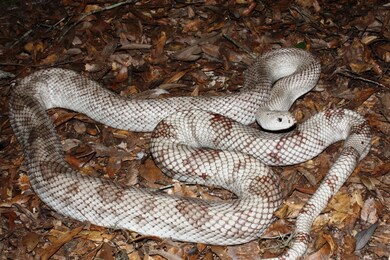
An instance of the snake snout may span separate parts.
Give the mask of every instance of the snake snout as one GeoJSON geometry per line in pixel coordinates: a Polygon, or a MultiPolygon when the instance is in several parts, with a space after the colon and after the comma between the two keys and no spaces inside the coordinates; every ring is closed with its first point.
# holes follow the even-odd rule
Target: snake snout
{"type": "Polygon", "coordinates": [[[273,131],[285,130],[290,128],[297,123],[295,119],[290,112],[286,111],[275,111],[263,110],[259,110],[256,115],[256,120],[261,127],[266,130],[273,131]]]}

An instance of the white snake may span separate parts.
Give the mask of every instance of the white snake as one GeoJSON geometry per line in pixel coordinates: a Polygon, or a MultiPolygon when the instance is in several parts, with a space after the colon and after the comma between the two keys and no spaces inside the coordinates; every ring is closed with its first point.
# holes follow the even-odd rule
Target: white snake
{"type": "Polygon", "coordinates": [[[132,230],[142,234],[171,238],[175,240],[225,245],[240,244],[258,238],[271,222],[273,214],[282,201],[278,178],[266,165],[287,165],[296,164],[314,157],[331,144],[340,140],[346,140],[340,155],[319,187],[298,216],[293,246],[279,259],[294,259],[303,254],[307,248],[310,228],[314,220],[325,207],[329,199],[343,184],[361,159],[369,152],[371,136],[368,125],[360,115],[350,110],[338,109],[324,111],[311,118],[291,132],[282,134],[266,133],[244,125],[254,122],[256,116],[267,121],[260,122],[264,128],[282,129],[290,126],[296,122],[287,111],[294,100],[314,87],[319,77],[320,65],[312,55],[300,49],[282,49],[265,53],[253,63],[245,74],[245,86],[240,93],[216,97],[185,97],[161,99],[125,99],[103,89],[96,83],[74,72],[62,69],[49,69],[36,72],[20,81],[13,89],[10,101],[10,120],[16,136],[23,149],[32,187],[38,196],[55,211],[75,219],[107,227],[132,230]],[[154,129],[150,146],[153,157],[164,173],[185,182],[220,186],[234,192],[239,199],[228,201],[211,201],[173,196],[151,190],[120,186],[108,180],[85,176],[72,169],[65,161],[61,144],[46,110],[54,107],[61,107],[81,112],[102,123],[117,128],[138,131],[150,131],[154,129]]]}

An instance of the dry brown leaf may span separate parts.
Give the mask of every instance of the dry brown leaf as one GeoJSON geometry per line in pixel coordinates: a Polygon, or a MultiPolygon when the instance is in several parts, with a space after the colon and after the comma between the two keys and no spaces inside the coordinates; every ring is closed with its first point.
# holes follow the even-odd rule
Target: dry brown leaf
{"type": "Polygon", "coordinates": [[[94,230],[83,230],[78,233],[77,237],[90,240],[97,242],[101,242],[109,240],[111,240],[117,235],[114,233],[110,233],[104,232],[107,230],[105,229],[104,229],[100,231],[94,230]]]}
{"type": "Polygon", "coordinates": [[[43,42],[39,40],[34,42],[29,42],[24,45],[24,50],[31,54],[34,61],[36,61],[39,54],[44,52],[45,48],[45,46],[43,42]]]}
{"type": "Polygon", "coordinates": [[[221,22],[212,23],[211,26],[206,29],[206,32],[210,33],[211,32],[216,31],[220,29],[225,27],[226,23],[225,21],[221,21],[221,22]]]}
{"type": "Polygon", "coordinates": [[[86,126],[83,122],[77,121],[76,121],[73,126],[75,131],[76,131],[76,133],[80,134],[80,135],[85,133],[86,131],[86,126]]]}
{"type": "Polygon", "coordinates": [[[65,161],[71,165],[72,166],[76,168],[81,168],[84,163],[84,162],[75,157],[71,155],[65,155],[65,161]]]}
{"type": "Polygon", "coordinates": [[[189,74],[195,82],[199,85],[206,84],[208,81],[209,83],[209,78],[205,73],[204,71],[197,70],[195,71],[191,71],[189,74]]]}
{"type": "Polygon", "coordinates": [[[102,8],[98,5],[86,5],[83,11],[85,13],[89,13],[91,12],[100,10],[102,8]]]}
{"type": "Polygon", "coordinates": [[[96,259],[113,260],[115,259],[114,256],[113,248],[107,243],[103,243],[103,244],[98,252],[96,256],[96,259]]]}
{"type": "Polygon", "coordinates": [[[371,191],[375,189],[376,187],[373,181],[373,178],[371,178],[367,176],[361,176],[360,179],[363,184],[367,187],[367,189],[371,191]]]}
{"type": "Polygon", "coordinates": [[[139,173],[141,177],[145,179],[147,181],[147,185],[152,188],[160,188],[162,183],[166,183],[168,179],[161,171],[153,162],[151,159],[149,159],[145,161],[145,162],[139,169],[139,173]]]}
{"type": "Polygon", "coordinates": [[[233,51],[229,51],[226,56],[227,60],[227,61],[231,62],[238,63],[242,61],[244,59],[243,54],[240,54],[233,51]]]}
{"type": "Polygon", "coordinates": [[[372,250],[375,254],[377,256],[381,259],[388,259],[388,258],[390,255],[390,249],[388,245],[389,244],[383,244],[376,246],[372,246],[372,250]]]}
{"type": "Polygon", "coordinates": [[[257,241],[253,241],[242,245],[232,246],[228,246],[227,249],[228,256],[229,256],[233,259],[249,260],[254,259],[259,256],[260,250],[259,245],[257,241]]]}
{"type": "Polygon", "coordinates": [[[29,252],[33,251],[40,241],[41,236],[33,232],[28,232],[22,239],[22,245],[26,247],[27,251],[29,252]]]}
{"type": "Polygon", "coordinates": [[[132,253],[128,254],[129,259],[132,260],[141,260],[144,258],[141,258],[140,253],[139,255],[138,251],[133,251],[135,252],[130,252],[132,253]]]}
{"type": "Polygon", "coordinates": [[[64,244],[68,242],[80,232],[84,227],[85,226],[81,226],[67,232],[65,232],[60,236],[57,238],[52,238],[51,242],[53,243],[48,247],[43,250],[41,257],[41,259],[45,260],[48,259],[60,249],[64,244]]]}
{"type": "Polygon", "coordinates": [[[312,254],[307,257],[306,260],[326,260],[330,259],[331,253],[331,248],[329,244],[325,244],[324,246],[319,249],[319,250],[312,254]]]}
{"type": "Polygon", "coordinates": [[[96,127],[92,128],[91,127],[87,127],[86,130],[86,132],[88,135],[95,136],[99,133],[96,127]]]}
{"type": "Polygon", "coordinates": [[[346,193],[338,192],[331,200],[328,204],[328,208],[331,208],[339,212],[343,213],[347,213],[351,212],[351,205],[352,203],[350,194],[346,193]]]}
{"type": "Polygon", "coordinates": [[[384,115],[387,119],[389,122],[390,120],[390,92],[386,92],[382,95],[380,96],[381,108],[382,111],[384,115]]]}
{"type": "Polygon", "coordinates": [[[341,258],[346,259],[347,256],[351,256],[355,250],[356,241],[355,238],[349,235],[347,235],[343,238],[343,242],[341,246],[342,248],[341,247],[343,257],[341,258]]]}
{"type": "Polygon", "coordinates": [[[30,189],[30,184],[29,177],[26,175],[24,174],[20,176],[18,180],[19,187],[21,191],[25,191],[29,189],[30,189]]]}
{"type": "Polygon", "coordinates": [[[274,214],[274,215],[281,219],[283,219],[289,217],[297,210],[299,211],[300,210],[299,206],[298,209],[295,209],[291,207],[286,203],[284,203],[274,214]]]}
{"type": "Polygon", "coordinates": [[[40,61],[40,65],[52,65],[56,63],[58,59],[58,55],[56,54],[50,54],[50,55],[40,61]]]}
{"type": "Polygon", "coordinates": [[[176,82],[180,80],[187,72],[188,71],[179,71],[175,73],[169,78],[164,81],[164,84],[168,84],[176,82]]]}
{"type": "Polygon", "coordinates": [[[195,97],[199,96],[199,86],[196,86],[192,92],[191,91],[191,96],[195,97]]]}
{"type": "Polygon", "coordinates": [[[159,56],[164,54],[164,47],[166,43],[167,37],[166,38],[166,34],[163,30],[160,34],[160,36],[156,44],[155,53],[156,56],[159,56]]]}
{"type": "Polygon", "coordinates": [[[183,32],[185,33],[190,31],[194,32],[199,31],[199,27],[200,27],[202,20],[198,18],[196,18],[192,20],[188,22],[187,22],[183,28],[183,32]]]}
{"type": "Polygon", "coordinates": [[[348,216],[348,214],[347,213],[339,212],[335,212],[334,214],[333,212],[329,220],[329,225],[334,226],[338,226],[339,228],[348,216]]]}
{"type": "Polygon", "coordinates": [[[11,199],[6,201],[1,201],[0,203],[0,207],[12,207],[13,204],[22,204],[26,203],[30,199],[32,195],[28,195],[20,194],[15,196],[11,199]]]}
{"type": "Polygon", "coordinates": [[[120,83],[118,82],[123,82],[127,81],[129,77],[128,72],[128,67],[125,66],[121,66],[121,67],[118,72],[115,78],[115,82],[120,83]]]}
{"type": "Polygon", "coordinates": [[[353,110],[355,110],[359,107],[365,102],[374,94],[378,91],[376,90],[378,89],[367,87],[363,89],[361,89],[358,91],[354,91],[354,99],[345,107],[353,110]]]}
{"type": "Polygon", "coordinates": [[[206,55],[208,55],[212,57],[219,58],[220,56],[219,46],[212,44],[204,44],[200,46],[202,50],[206,55]]]}
{"type": "Polygon", "coordinates": [[[79,114],[75,112],[70,112],[63,110],[56,110],[56,111],[52,116],[52,120],[53,118],[54,123],[57,127],[67,122],[75,117],[75,116],[79,114]]]}
{"type": "Polygon", "coordinates": [[[375,53],[379,56],[379,58],[383,60],[385,62],[390,63],[390,43],[386,42],[382,43],[379,43],[374,46],[375,53]]]}
{"type": "Polygon", "coordinates": [[[266,230],[263,234],[262,237],[266,238],[269,237],[278,237],[283,236],[283,235],[292,233],[294,228],[293,224],[292,224],[287,221],[283,219],[279,219],[271,224],[266,230]]]}
{"type": "Polygon", "coordinates": [[[192,45],[194,46],[190,46],[179,51],[174,53],[172,56],[172,58],[177,60],[184,61],[192,61],[196,60],[200,58],[200,55],[199,55],[202,51],[200,47],[197,45],[192,45]]]}
{"type": "Polygon", "coordinates": [[[147,61],[152,64],[161,64],[165,63],[168,59],[164,52],[164,49],[166,41],[166,36],[165,32],[161,32],[161,33],[156,45],[156,48],[151,50],[150,52],[150,56],[147,61]]]}
{"type": "Polygon", "coordinates": [[[213,252],[222,260],[230,260],[232,259],[228,256],[227,252],[227,248],[223,246],[217,246],[211,245],[210,247],[212,252],[213,252]]]}
{"type": "Polygon", "coordinates": [[[122,164],[122,162],[121,158],[115,157],[109,157],[107,166],[106,167],[106,173],[111,179],[115,178],[115,177],[117,173],[121,168],[122,164]]]}
{"type": "Polygon", "coordinates": [[[196,190],[192,188],[194,188],[194,186],[189,186],[182,184],[178,183],[180,182],[175,182],[173,185],[173,191],[172,189],[173,194],[178,195],[176,196],[193,197],[197,197],[197,193],[193,190],[196,190]]]}

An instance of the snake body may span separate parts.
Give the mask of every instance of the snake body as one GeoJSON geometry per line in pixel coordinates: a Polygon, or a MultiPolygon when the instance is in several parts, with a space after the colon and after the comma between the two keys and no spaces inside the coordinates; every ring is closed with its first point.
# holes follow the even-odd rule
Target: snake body
{"type": "Polygon", "coordinates": [[[107,227],[133,230],[141,234],[172,238],[176,240],[212,244],[228,245],[245,243],[259,237],[271,222],[273,213],[282,201],[279,180],[266,165],[289,165],[299,163],[314,157],[331,144],[340,140],[346,140],[340,155],[316,192],[302,210],[297,221],[294,244],[281,259],[293,259],[303,254],[307,246],[311,224],[326,205],[329,199],[343,184],[359,162],[368,152],[370,145],[370,131],[366,122],[358,113],[343,109],[327,110],[316,115],[297,127],[294,131],[282,134],[261,132],[245,125],[271,115],[271,119],[264,124],[264,128],[281,129],[296,122],[285,112],[297,98],[315,86],[319,76],[319,63],[307,52],[296,49],[283,49],[266,53],[256,60],[245,73],[245,86],[240,93],[216,97],[185,97],[161,99],[125,99],[105,90],[98,84],[72,71],[61,69],[49,69],[36,72],[21,80],[13,89],[10,101],[10,120],[16,136],[23,150],[32,188],[41,199],[55,211],[75,219],[107,227]],[[61,107],[81,112],[102,123],[117,128],[138,131],[150,131],[154,129],[150,145],[153,157],[164,173],[185,182],[219,186],[235,192],[238,199],[219,202],[173,196],[151,190],[121,186],[108,180],[82,175],[65,163],[61,144],[46,110],[55,107],[61,107]],[[275,117],[274,111],[280,111],[275,117]]]}

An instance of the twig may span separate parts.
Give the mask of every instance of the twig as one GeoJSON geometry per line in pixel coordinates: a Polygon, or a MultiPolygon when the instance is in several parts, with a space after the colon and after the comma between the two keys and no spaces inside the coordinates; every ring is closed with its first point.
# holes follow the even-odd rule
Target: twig
{"type": "Polygon", "coordinates": [[[350,71],[344,67],[340,67],[342,68],[338,68],[334,73],[334,74],[338,74],[354,79],[359,80],[373,84],[384,88],[389,88],[389,87],[382,84],[376,81],[365,78],[358,75],[350,71]]]}
{"type": "Polygon", "coordinates": [[[294,5],[290,7],[293,11],[294,10],[300,14],[305,21],[309,23],[312,27],[319,31],[326,33],[326,34],[335,35],[335,33],[331,32],[325,28],[322,27],[318,22],[314,20],[310,14],[303,10],[302,10],[297,6],[294,5]]]}
{"type": "Polygon", "coordinates": [[[10,63],[0,63],[0,66],[16,66],[27,67],[42,68],[46,68],[55,67],[72,63],[85,59],[83,58],[79,58],[77,59],[66,61],[61,62],[52,64],[28,64],[10,63]]]}
{"type": "Polygon", "coordinates": [[[60,38],[60,42],[66,34],[73,28],[78,24],[84,19],[88,16],[91,15],[98,13],[116,8],[124,5],[136,3],[139,0],[129,0],[127,1],[118,3],[108,6],[104,7],[101,9],[92,11],[84,14],[76,21],[64,32],[60,38]]]}
{"type": "Polygon", "coordinates": [[[228,35],[227,34],[223,34],[223,37],[232,43],[238,48],[243,50],[254,59],[256,58],[256,54],[255,56],[248,48],[243,46],[237,42],[232,38],[228,35]]]}
{"type": "Polygon", "coordinates": [[[17,40],[8,48],[12,48],[16,45],[23,39],[28,37],[28,35],[30,35],[33,31],[34,30],[30,29],[25,33],[17,40]]]}

